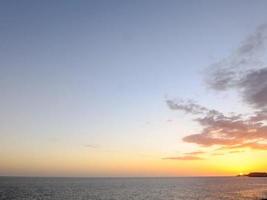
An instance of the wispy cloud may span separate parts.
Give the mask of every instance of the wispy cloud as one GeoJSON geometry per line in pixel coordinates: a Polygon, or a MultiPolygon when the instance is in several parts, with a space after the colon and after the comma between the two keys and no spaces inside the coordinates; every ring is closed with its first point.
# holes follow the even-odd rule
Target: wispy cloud
{"type": "Polygon", "coordinates": [[[241,153],[245,152],[241,150],[232,150],[234,151],[229,151],[230,154],[241,153]]]}
{"type": "Polygon", "coordinates": [[[85,146],[83,147],[90,148],[95,148],[93,149],[99,148],[99,146],[94,144],[86,144],[82,146],[85,146]]]}
{"type": "Polygon", "coordinates": [[[215,152],[210,155],[215,156],[222,156],[226,154],[222,153],[217,153],[215,152]]]}
{"type": "MultiPolygon", "coordinates": [[[[195,116],[195,121],[202,126],[202,130],[198,133],[187,136],[183,138],[183,142],[192,143],[205,147],[218,146],[225,149],[240,149],[247,148],[261,150],[267,150],[267,66],[264,62],[263,57],[266,53],[267,35],[267,25],[265,24],[257,28],[257,30],[242,42],[240,46],[228,57],[210,66],[205,78],[205,82],[209,88],[218,91],[226,91],[230,89],[235,89],[242,98],[244,102],[255,111],[248,115],[234,113],[226,114],[219,111],[202,106],[192,101],[166,99],[167,106],[172,110],[182,111],[195,116]]],[[[176,158],[182,160],[186,160],[186,156],[176,158]]]]}
{"type": "Polygon", "coordinates": [[[192,151],[194,152],[188,152],[184,154],[186,155],[201,155],[206,153],[203,151],[192,151]]]}
{"type": "Polygon", "coordinates": [[[187,101],[181,100],[177,101],[170,100],[166,100],[166,102],[168,106],[171,110],[182,110],[187,113],[196,114],[201,114],[207,112],[207,108],[204,107],[197,104],[192,101],[187,101]]]}
{"type": "Polygon", "coordinates": [[[187,155],[189,156],[183,156],[171,157],[167,157],[161,159],[165,160],[203,160],[204,158],[196,156],[191,156],[187,155]]]}

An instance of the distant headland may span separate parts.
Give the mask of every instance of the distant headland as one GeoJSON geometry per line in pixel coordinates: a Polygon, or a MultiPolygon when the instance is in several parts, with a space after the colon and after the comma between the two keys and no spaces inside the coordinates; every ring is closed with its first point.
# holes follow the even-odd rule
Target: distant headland
{"type": "Polygon", "coordinates": [[[267,177],[267,173],[265,172],[250,172],[252,173],[241,175],[237,175],[238,177],[242,176],[253,177],[267,177]]]}

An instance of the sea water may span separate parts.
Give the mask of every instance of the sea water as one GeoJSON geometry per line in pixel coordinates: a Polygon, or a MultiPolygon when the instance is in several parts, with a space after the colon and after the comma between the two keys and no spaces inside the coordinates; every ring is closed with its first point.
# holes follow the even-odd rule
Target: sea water
{"type": "Polygon", "coordinates": [[[232,177],[189,177],[167,178],[33,178],[11,177],[0,177],[0,200],[245,200],[263,198],[267,191],[267,178],[232,177]]]}

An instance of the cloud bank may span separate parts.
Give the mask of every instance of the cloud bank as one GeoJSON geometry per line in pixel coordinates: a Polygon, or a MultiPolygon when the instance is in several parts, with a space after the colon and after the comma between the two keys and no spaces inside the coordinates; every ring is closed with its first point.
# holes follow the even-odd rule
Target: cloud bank
{"type": "MultiPolygon", "coordinates": [[[[213,90],[226,92],[229,90],[235,90],[246,104],[254,110],[251,114],[247,115],[237,113],[225,114],[216,110],[204,107],[192,101],[186,101],[166,100],[167,105],[171,110],[178,111],[182,111],[188,114],[195,116],[195,121],[201,125],[202,129],[199,133],[189,135],[183,138],[184,142],[196,144],[203,147],[217,146],[224,149],[240,149],[247,148],[261,150],[267,150],[267,66],[263,59],[266,54],[267,34],[267,25],[265,24],[257,28],[254,33],[245,39],[241,44],[229,57],[225,58],[220,61],[209,66],[205,78],[205,84],[213,90]]],[[[194,156],[185,154],[186,155],[176,159],[186,160],[186,156],[194,156]]],[[[237,150],[233,151],[230,152],[238,152],[237,150]]]]}

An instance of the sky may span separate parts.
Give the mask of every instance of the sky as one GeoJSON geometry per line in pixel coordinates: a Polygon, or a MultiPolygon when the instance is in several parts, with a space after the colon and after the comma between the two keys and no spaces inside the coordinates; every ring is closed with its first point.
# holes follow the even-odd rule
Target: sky
{"type": "Polygon", "coordinates": [[[136,0],[64,1],[2,0],[0,4],[0,130],[0,176],[83,176],[87,177],[118,176],[193,176],[232,175],[254,171],[266,171],[267,141],[267,70],[266,65],[267,20],[266,1],[238,0],[234,1],[194,0],[183,1],[161,0],[136,0]]]}

